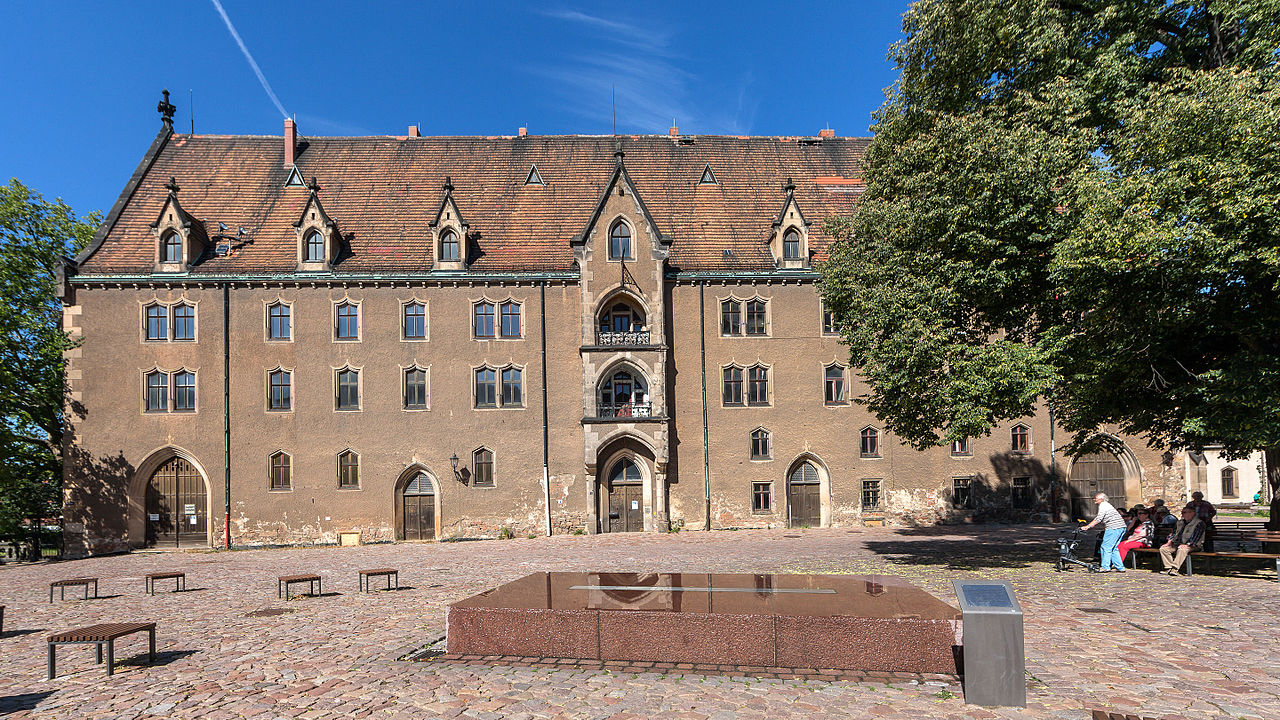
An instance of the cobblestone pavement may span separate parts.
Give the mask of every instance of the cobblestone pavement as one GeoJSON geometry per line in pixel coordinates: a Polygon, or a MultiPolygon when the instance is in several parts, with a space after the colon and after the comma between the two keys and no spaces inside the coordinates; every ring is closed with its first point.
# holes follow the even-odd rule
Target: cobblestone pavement
{"type": "Polygon", "coordinates": [[[783,716],[901,718],[1088,718],[1094,708],[1164,718],[1278,718],[1280,712],[1280,606],[1274,573],[1229,573],[1173,578],[1149,572],[1098,575],[1050,570],[1052,527],[961,526],[929,529],[822,529],[537,538],[494,541],[196,553],[140,553],[65,563],[0,567],[0,603],[8,605],[0,648],[0,714],[8,718],[386,718],[774,718],[783,716]],[[967,707],[956,682],[786,680],[667,672],[621,673],[603,669],[484,666],[396,660],[443,634],[446,604],[536,570],[604,570],[617,571],[894,573],[955,604],[951,580],[964,577],[1007,578],[1017,589],[1026,614],[1029,707],[1024,710],[967,707]],[[59,652],[59,678],[45,680],[45,635],[86,624],[154,619],[158,624],[158,663],[147,667],[145,634],[121,640],[115,654],[125,662],[109,680],[88,646],[70,646],[59,652]],[[324,575],[326,597],[277,600],[275,576],[312,571],[324,575]],[[48,582],[77,575],[98,576],[103,599],[48,602],[48,582]],[[356,592],[357,569],[396,565],[406,590],[365,595],[356,592]],[[174,569],[188,573],[189,593],[143,595],[144,573],[174,569]],[[1078,608],[1109,608],[1113,613],[1084,613],[1078,608]],[[286,614],[253,613],[283,607],[286,614]]]}

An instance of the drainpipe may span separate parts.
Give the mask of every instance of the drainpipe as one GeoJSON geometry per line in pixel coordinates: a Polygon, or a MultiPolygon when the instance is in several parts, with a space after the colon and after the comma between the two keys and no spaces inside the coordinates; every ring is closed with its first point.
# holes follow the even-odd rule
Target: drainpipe
{"type": "Polygon", "coordinates": [[[708,411],[707,396],[705,308],[705,283],[699,283],[700,314],[701,383],[702,401],[702,417],[704,468],[705,531],[711,531],[711,505],[709,471],[708,411]]]}
{"type": "Polygon", "coordinates": [[[230,409],[229,405],[230,397],[230,362],[229,293],[230,283],[223,283],[223,320],[224,420],[224,468],[225,528],[225,549],[230,550],[232,545],[231,538],[231,488],[230,409]]]}
{"type": "Polygon", "coordinates": [[[546,282],[544,279],[540,284],[540,322],[541,344],[542,400],[543,460],[543,477],[545,532],[547,537],[552,535],[552,529],[550,509],[549,468],[549,445],[547,352],[546,329],[546,300],[545,296],[546,282]]]}
{"type": "Polygon", "coordinates": [[[1051,523],[1058,523],[1058,499],[1056,489],[1056,459],[1055,418],[1052,402],[1048,402],[1048,410],[1050,442],[1050,493],[1051,515],[1051,523]]]}

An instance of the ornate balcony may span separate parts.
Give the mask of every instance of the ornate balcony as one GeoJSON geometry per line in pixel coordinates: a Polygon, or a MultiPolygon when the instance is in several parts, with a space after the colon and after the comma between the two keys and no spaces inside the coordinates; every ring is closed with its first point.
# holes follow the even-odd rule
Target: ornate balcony
{"type": "Polygon", "coordinates": [[[628,402],[626,403],[600,403],[597,412],[597,417],[605,418],[622,417],[633,417],[646,418],[651,417],[652,402],[628,402]]]}
{"type": "Polygon", "coordinates": [[[597,331],[597,346],[642,346],[650,344],[650,331],[646,330],[636,331],[597,331]]]}

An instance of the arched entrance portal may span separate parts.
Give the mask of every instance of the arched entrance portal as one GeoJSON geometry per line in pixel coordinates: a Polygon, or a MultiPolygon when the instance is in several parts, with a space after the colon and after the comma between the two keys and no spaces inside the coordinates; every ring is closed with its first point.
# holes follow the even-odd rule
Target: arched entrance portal
{"type": "Polygon", "coordinates": [[[165,547],[208,546],[207,494],[203,477],[185,458],[172,457],[157,467],[148,480],[145,493],[145,546],[165,547]]]}
{"type": "Polygon", "coordinates": [[[1076,459],[1071,467],[1070,474],[1072,517],[1091,519],[1096,513],[1096,507],[1091,500],[1099,492],[1107,494],[1111,503],[1117,507],[1126,507],[1126,475],[1121,461],[1112,453],[1105,451],[1099,451],[1076,459]]]}
{"type": "Polygon", "coordinates": [[[797,465],[788,476],[787,487],[788,526],[793,528],[802,527],[821,527],[821,495],[818,471],[812,463],[805,461],[797,465]]]}
{"type": "Polygon", "coordinates": [[[602,524],[605,532],[639,532],[644,530],[643,491],[643,475],[638,465],[629,457],[622,457],[615,462],[610,469],[605,487],[605,505],[607,509],[606,520],[602,524]]]}
{"type": "Polygon", "coordinates": [[[422,470],[416,470],[410,474],[400,493],[400,511],[401,523],[399,540],[435,540],[436,516],[436,499],[433,481],[429,474],[422,470]]]}

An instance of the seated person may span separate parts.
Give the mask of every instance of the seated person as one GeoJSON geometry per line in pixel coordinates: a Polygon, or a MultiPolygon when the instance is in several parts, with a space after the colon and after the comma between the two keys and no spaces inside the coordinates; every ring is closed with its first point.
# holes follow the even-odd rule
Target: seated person
{"type": "Polygon", "coordinates": [[[1171,513],[1166,507],[1160,506],[1157,512],[1157,520],[1159,525],[1164,526],[1175,526],[1179,519],[1171,513]]]}
{"type": "Polygon", "coordinates": [[[1138,507],[1135,513],[1136,517],[1127,530],[1125,538],[1118,545],[1118,550],[1123,562],[1130,550],[1141,547],[1152,547],[1155,533],[1155,527],[1147,509],[1138,507]]]}
{"type": "Polygon", "coordinates": [[[1164,545],[1160,546],[1160,553],[1166,572],[1171,576],[1176,576],[1181,566],[1191,552],[1199,551],[1203,548],[1205,525],[1197,516],[1196,508],[1188,504],[1182,511],[1182,517],[1164,545]]]}

